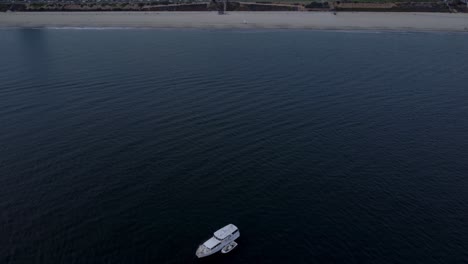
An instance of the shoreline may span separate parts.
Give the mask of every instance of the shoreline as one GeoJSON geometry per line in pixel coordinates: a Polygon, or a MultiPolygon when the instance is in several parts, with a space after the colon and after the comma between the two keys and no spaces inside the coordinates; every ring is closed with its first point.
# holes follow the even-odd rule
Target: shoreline
{"type": "Polygon", "coordinates": [[[130,28],[187,28],[210,29],[302,29],[325,30],[366,30],[389,31],[415,31],[468,32],[468,14],[464,13],[453,14],[445,13],[410,13],[380,12],[338,12],[336,16],[330,12],[279,12],[229,12],[225,15],[219,15],[215,12],[20,12],[0,13],[0,28],[130,28]]]}

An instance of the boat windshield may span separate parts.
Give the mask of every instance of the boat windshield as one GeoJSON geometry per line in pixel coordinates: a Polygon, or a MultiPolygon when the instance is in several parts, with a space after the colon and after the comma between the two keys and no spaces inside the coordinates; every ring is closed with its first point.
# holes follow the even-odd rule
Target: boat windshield
{"type": "Polygon", "coordinates": [[[230,237],[232,235],[236,234],[237,231],[233,233],[228,233],[224,234],[221,236],[216,236],[216,234],[215,234],[214,238],[215,237],[219,240],[223,240],[230,237]]]}
{"type": "Polygon", "coordinates": [[[215,245],[210,248],[211,249],[215,248],[216,247],[222,243],[219,243],[215,245]]]}

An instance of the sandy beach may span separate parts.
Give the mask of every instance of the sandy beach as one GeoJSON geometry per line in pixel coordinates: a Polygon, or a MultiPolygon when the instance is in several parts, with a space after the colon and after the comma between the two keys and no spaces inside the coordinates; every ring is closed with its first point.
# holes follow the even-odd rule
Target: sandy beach
{"type": "Polygon", "coordinates": [[[0,27],[138,27],[161,28],[286,28],[332,30],[392,30],[415,31],[468,31],[468,14],[430,13],[395,13],[373,12],[341,12],[336,15],[328,12],[230,12],[226,15],[219,15],[215,12],[13,12],[11,13],[0,13],[0,27]]]}

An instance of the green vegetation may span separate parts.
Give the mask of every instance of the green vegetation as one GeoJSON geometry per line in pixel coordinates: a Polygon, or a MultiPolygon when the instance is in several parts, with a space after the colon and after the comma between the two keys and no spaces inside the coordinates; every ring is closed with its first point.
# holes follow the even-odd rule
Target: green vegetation
{"type": "Polygon", "coordinates": [[[407,2],[440,2],[440,0],[361,0],[357,1],[342,1],[340,2],[347,3],[390,3],[407,2]]]}
{"type": "MultiPolygon", "coordinates": [[[[466,5],[458,0],[449,0],[450,5],[448,5],[441,0],[342,0],[338,1],[312,0],[289,0],[245,1],[250,3],[241,5],[234,0],[228,6],[228,10],[257,11],[284,11],[307,10],[327,10],[333,8],[339,11],[399,11],[403,12],[407,11],[422,12],[468,12],[466,5]],[[346,5],[346,3],[363,3],[360,5],[346,5]],[[383,4],[376,7],[368,3],[383,4]],[[384,4],[386,3],[395,3],[393,4],[384,4]]],[[[196,0],[153,0],[150,2],[112,2],[108,1],[99,3],[95,2],[69,4],[61,2],[41,2],[10,4],[12,3],[0,3],[0,12],[5,12],[9,10],[14,11],[84,11],[90,10],[97,11],[117,11],[130,10],[137,11],[141,10],[164,11],[203,11],[216,10],[216,5],[205,6],[208,1],[196,0]],[[170,4],[181,4],[176,6],[170,4]]]]}

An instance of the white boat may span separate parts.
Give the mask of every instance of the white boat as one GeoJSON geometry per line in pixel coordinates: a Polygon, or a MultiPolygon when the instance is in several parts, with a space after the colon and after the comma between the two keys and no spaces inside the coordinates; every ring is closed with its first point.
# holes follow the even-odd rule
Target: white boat
{"type": "Polygon", "coordinates": [[[223,249],[223,253],[227,253],[236,247],[238,245],[234,241],[235,239],[239,238],[240,234],[239,230],[234,224],[229,224],[213,233],[215,235],[209,239],[199,246],[196,252],[196,256],[199,258],[205,257],[213,254],[223,249]],[[231,243],[234,242],[235,246],[231,243]]]}
{"type": "Polygon", "coordinates": [[[222,248],[221,253],[225,254],[228,253],[234,249],[238,244],[234,241],[233,241],[227,245],[226,246],[222,248]]]}

